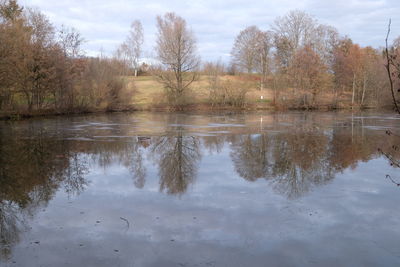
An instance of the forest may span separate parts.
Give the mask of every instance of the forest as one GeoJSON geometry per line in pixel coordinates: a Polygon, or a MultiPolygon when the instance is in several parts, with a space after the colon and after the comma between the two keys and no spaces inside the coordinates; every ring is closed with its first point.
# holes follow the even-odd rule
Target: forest
{"type": "Polygon", "coordinates": [[[144,30],[140,21],[134,20],[125,41],[117,47],[112,55],[86,56],[82,47],[85,40],[78,30],[66,26],[56,27],[40,10],[22,6],[15,0],[0,0],[0,117],[10,117],[23,115],[79,113],[83,112],[150,109],[219,108],[274,109],[342,109],[391,108],[396,104],[399,92],[400,36],[385,48],[383,39],[381,48],[360,46],[347,36],[342,36],[334,27],[321,24],[311,15],[297,9],[276,18],[273,24],[266,29],[261,29],[257,26],[248,26],[238,33],[232,45],[230,62],[213,61],[204,63],[200,58],[195,34],[183,18],[174,13],[167,13],[156,18],[157,38],[154,51],[155,57],[152,64],[142,62],[144,30]]]}

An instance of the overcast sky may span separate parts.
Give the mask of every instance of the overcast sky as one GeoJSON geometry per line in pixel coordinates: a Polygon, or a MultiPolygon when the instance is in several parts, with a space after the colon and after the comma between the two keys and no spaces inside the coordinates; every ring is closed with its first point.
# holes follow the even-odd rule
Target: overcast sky
{"type": "Polygon", "coordinates": [[[56,26],[62,25],[71,26],[79,30],[87,41],[84,46],[87,55],[96,55],[102,50],[109,55],[115,50],[116,46],[124,40],[132,20],[138,19],[142,22],[145,33],[145,41],[144,48],[146,57],[152,56],[156,33],[155,20],[156,16],[168,12],[174,12],[186,19],[195,34],[198,41],[198,50],[203,60],[218,60],[229,61],[229,54],[235,37],[245,26],[256,25],[264,30],[269,29],[276,17],[285,15],[289,11],[295,9],[303,10],[312,15],[321,23],[331,25],[337,28],[342,35],[348,35],[355,42],[365,46],[370,45],[374,47],[383,46],[387,28],[388,19],[392,17],[392,37],[400,36],[400,0],[266,0],[262,1],[236,0],[189,0],[185,1],[171,0],[164,1],[140,0],[59,0],[55,1],[43,0],[19,0],[23,5],[38,8],[49,17],[56,26]]]}

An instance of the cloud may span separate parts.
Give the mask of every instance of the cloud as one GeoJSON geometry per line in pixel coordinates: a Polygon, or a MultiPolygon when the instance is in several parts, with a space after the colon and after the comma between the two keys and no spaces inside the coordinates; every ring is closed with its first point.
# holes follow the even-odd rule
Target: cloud
{"type": "Polygon", "coordinates": [[[256,25],[265,30],[270,28],[276,18],[283,15],[293,9],[301,9],[313,15],[319,22],[336,27],[342,35],[346,35],[363,46],[383,46],[389,17],[393,19],[392,28],[392,39],[400,34],[400,19],[396,19],[400,8],[400,3],[396,0],[338,0],[334,1],[308,0],[284,0],[264,1],[224,0],[220,1],[210,0],[185,1],[175,0],[167,1],[109,0],[61,0],[57,1],[37,0],[22,0],[21,3],[27,6],[37,7],[48,16],[54,24],[58,26],[62,24],[75,27],[80,31],[87,41],[84,48],[91,55],[98,53],[102,50],[110,55],[115,49],[117,44],[123,41],[128,31],[131,21],[138,19],[142,22],[145,32],[145,55],[151,55],[154,47],[156,33],[155,20],[156,16],[168,12],[175,12],[186,19],[195,34],[198,41],[199,52],[204,60],[216,60],[220,58],[224,61],[229,61],[229,53],[235,36],[246,26],[256,25]]]}

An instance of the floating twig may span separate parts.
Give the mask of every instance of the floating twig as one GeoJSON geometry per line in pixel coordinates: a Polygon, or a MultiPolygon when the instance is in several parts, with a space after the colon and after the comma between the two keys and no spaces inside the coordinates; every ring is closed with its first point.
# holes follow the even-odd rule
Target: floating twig
{"type": "Polygon", "coordinates": [[[126,219],[122,217],[120,217],[120,219],[126,222],[127,226],[127,231],[129,229],[130,225],[129,221],[126,219]]]}
{"type": "Polygon", "coordinates": [[[393,183],[398,186],[400,186],[400,183],[397,183],[390,175],[386,175],[386,179],[387,178],[393,183]]]}

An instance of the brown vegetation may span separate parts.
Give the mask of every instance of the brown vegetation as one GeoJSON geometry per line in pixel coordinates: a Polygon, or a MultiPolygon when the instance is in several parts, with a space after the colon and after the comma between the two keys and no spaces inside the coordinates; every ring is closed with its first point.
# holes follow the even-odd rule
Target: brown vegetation
{"type": "Polygon", "coordinates": [[[387,105],[391,105],[388,93],[384,88],[388,87],[388,83],[383,66],[384,60],[382,51],[371,47],[362,48],[347,37],[341,37],[333,27],[320,24],[311,16],[301,11],[296,10],[276,19],[271,32],[264,32],[266,36],[273,39],[272,47],[265,45],[267,54],[259,56],[256,36],[262,33],[256,26],[251,26],[240,32],[234,44],[232,52],[233,65],[249,73],[259,73],[263,84],[274,92],[273,103],[277,106],[285,106],[289,108],[318,108],[323,104],[320,100],[332,95],[329,106],[333,108],[340,108],[347,107],[352,108],[379,107],[387,105]],[[255,68],[257,59],[266,59],[268,72],[255,68]],[[290,95],[284,92],[292,90],[290,95]]]}
{"type": "Polygon", "coordinates": [[[57,31],[44,15],[37,10],[31,9],[22,9],[15,0],[0,1],[0,110],[4,113],[31,113],[50,112],[61,113],[78,112],[99,109],[117,109],[130,102],[124,80],[121,76],[124,63],[115,59],[99,58],[87,58],[82,56],[80,46],[83,40],[79,33],[73,29],[63,28],[57,31]]]}
{"type": "Polygon", "coordinates": [[[196,49],[196,42],[193,32],[189,30],[185,20],[174,13],[156,17],[158,30],[156,50],[158,64],[147,65],[139,62],[142,54],[143,28],[140,21],[134,21],[126,39],[116,50],[113,57],[90,58],[83,55],[81,46],[84,41],[82,37],[75,29],[63,27],[57,30],[39,10],[20,7],[16,0],[0,0],[0,114],[64,113],[103,110],[139,109],[157,107],[180,109],[195,105],[234,108],[268,108],[291,109],[349,108],[353,109],[390,106],[397,104],[395,87],[399,85],[397,78],[399,42],[395,43],[385,51],[368,47],[361,47],[349,38],[340,36],[335,28],[321,24],[307,13],[296,10],[276,19],[270,30],[262,30],[255,26],[250,26],[241,31],[236,38],[231,52],[232,62],[227,66],[220,62],[207,62],[202,65],[202,76],[200,76],[200,62],[196,49]],[[145,87],[141,87],[141,77],[129,78],[129,76],[152,74],[157,82],[150,79],[145,87]],[[387,73],[395,79],[388,82],[387,73]],[[385,89],[391,87],[392,91],[385,89]]]}

